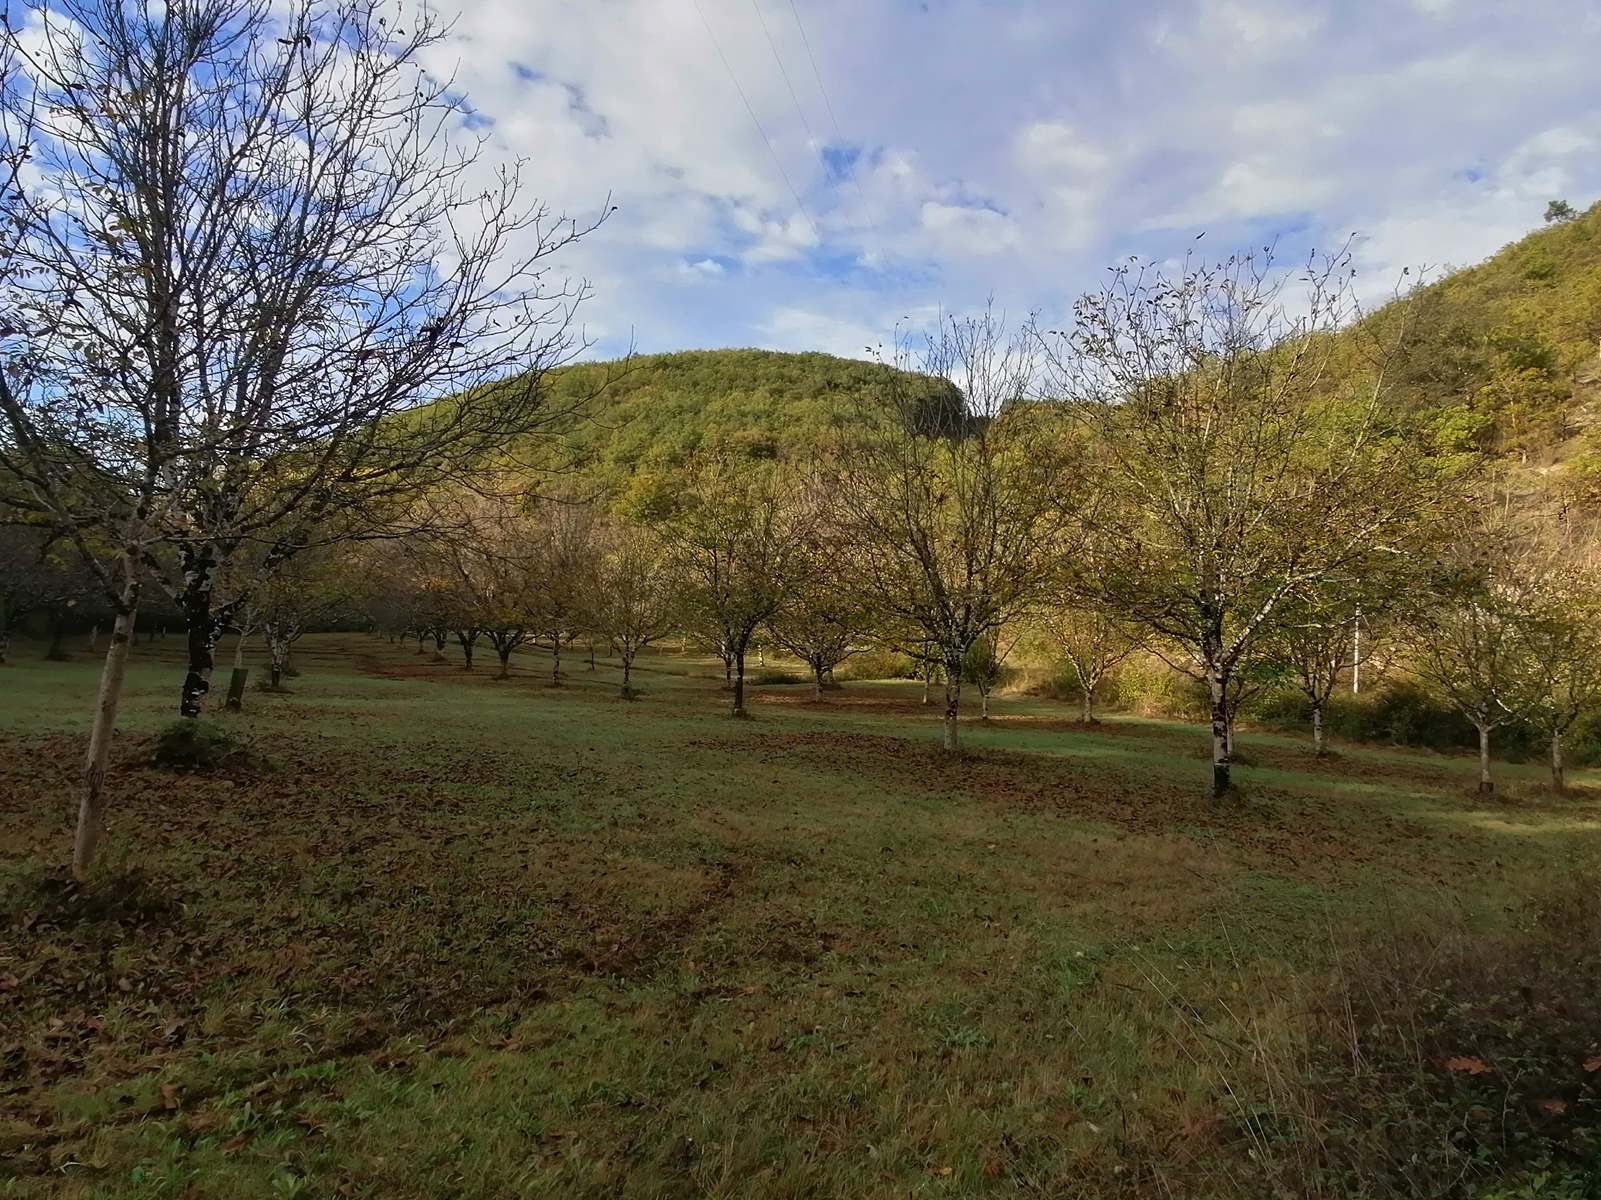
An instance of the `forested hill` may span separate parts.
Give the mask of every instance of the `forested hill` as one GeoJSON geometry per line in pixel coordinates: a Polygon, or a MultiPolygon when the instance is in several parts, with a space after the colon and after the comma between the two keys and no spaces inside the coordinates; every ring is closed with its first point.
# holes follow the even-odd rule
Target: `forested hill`
{"type": "MultiPolygon", "coordinates": [[[[1408,312],[1410,349],[1394,395],[1397,403],[1428,413],[1448,443],[1479,449],[1529,466],[1601,502],[1601,203],[1578,215],[1540,228],[1480,264],[1453,272],[1424,289],[1408,312]]],[[[728,349],[641,356],[626,363],[581,364],[552,374],[551,407],[565,410],[592,393],[585,420],[564,421],[562,456],[625,508],[650,508],[659,494],[672,489],[674,470],[696,451],[719,450],[758,458],[807,456],[860,418],[859,399],[886,370],[878,364],[821,354],[728,349]]],[[[1394,319],[1402,310],[1395,305],[1373,315],[1378,322],[1394,319]]]]}
{"type": "Polygon", "coordinates": [[[549,405],[559,411],[581,404],[587,418],[567,423],[562,451],[578,469],[608,489],[622,507],[650,506],[652,493],[669,484],[673,471],[696,451],[716,451],[758,458],[793,457],[810,454],[861,418],[861,400],[876,381],[882,386],[885,366],[818,353],[787,353],[750,349],[681,352],[637,357],[625,363],[580,364],[552,373],[549,405]]]}
{"type": "Polygon", "coordinates": [[[1542,227],[1480,264],[1453,272],[1424,290],[1412,311],[1411,348],[1399,391],[1400,401],[1431,412],[1450,439],[1545,470],[1553,468],[1567,481],[1594,493],[1601,482],[1601,295],[1601,203],[1580,214],[1542,227]]]}

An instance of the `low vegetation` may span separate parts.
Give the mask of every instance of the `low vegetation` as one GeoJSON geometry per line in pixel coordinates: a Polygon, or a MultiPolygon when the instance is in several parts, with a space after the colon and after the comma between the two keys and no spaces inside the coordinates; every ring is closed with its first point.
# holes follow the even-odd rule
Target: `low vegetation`
{"type": "Polygon", "coordinates": [[[1337,770],[1296,737],[1242,732],[1241,801],[1198,801],[1192,779],[1209,754],[1202,728],[1115,716],[1083,727],[1076,705],[998,694],[954,766],[930,739],[916,681],[848,682],[817,704],[800,663],[771,659],[794,683],[750,686],[751,722],[728,722],[717,660],[656,650],[635,663],[640,702],[621,703],[614,659],[552,690],[536,658],[503,682],[368,635],[305,638],[297,694],[225,718],[227,732],[276,747],[246,787],[227,769],[172,771],[142,763],[140,740],[163,729],[179,645],[138,646],[130,680],[125,807],[112,815],[102,872],[81,886],[57,868],[76,804],[77,716],[94,685],[93,664],[46,664],[27,645],[0,709],[0,994],[5,1062],[0,1194],[20,1196],[743,1196],[1207,1196],[1578,1196],[1593,1155],[1596,957],[1595,905],[1586,899],[1601,835],[1601,807],[1586,775],[1557,797],[1534,768],[1508,767],[1499,801],[1476,800],[1472,759],[1340,744],[1337,770]]]}

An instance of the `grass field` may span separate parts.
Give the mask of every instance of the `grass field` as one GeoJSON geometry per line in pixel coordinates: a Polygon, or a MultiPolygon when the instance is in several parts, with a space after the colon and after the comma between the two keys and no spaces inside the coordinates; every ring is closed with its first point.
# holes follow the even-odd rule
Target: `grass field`
{"type": "MultiPolygon", "coordinates": [[[[293,695],[250,694],[244,715],[219,717],[251,745],[247,760],[204,775],[148,767],[146,742],[176,705],[178,639],[139,648],[124,716],[101,879],[86,893],[63,881],[96,662],[44,663],[24,645],[0,684],[0,1197],[920,1197],[1258,1194],[1275,1142],[1273,1047],[1316,1058],[1297,1000],[1345,948],[1441,921],[1491,937],[1514,921],[1520,900],[1592,869],[1601,840],[1601,791],[1545,794],[1538,766],[1502,768],[1505,795],[1487,804],[1471,794],[1473,762],[1390,749],[1345,747],[1321,763],[1299,739],[1244,733],[1239,797],[1211,802],[1204,730],[1124,718],[1082,728],[1067,706],[1003,697],[955,762],[939,754],[937,721],[912,684],[852,684],[813,705],[804,686],[756,688],[752,721],[734,722],[708,662],[664,653],[648,660],[639,703],[615,699],[616,671],[572,662],[569,686],[552,690],[536,657],[503,684],[375,638],[323,636],[303,643],[293,695]]],[[[1565,1099],[1566,1119],[1594,1119],[1598,1097],[1582,1088],[1565,1099]]]]}

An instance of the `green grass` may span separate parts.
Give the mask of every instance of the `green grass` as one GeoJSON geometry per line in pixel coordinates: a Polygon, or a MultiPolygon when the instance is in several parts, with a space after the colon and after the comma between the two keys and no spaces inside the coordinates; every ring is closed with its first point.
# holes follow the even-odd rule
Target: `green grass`
{"type": "Polygon", "coordinates": [[[729,721],[714,663],[666,653],[647,662],[639,703],[616,700],[617,671],[568,658],[569,686],[552,690],[534,656],[505,684],[373,638],[316,637],[301,650],[291,696],[248,695],[245,714],[219,717],[251,747],[248,769],[188,775],[145,766],[146,741],[172,716],[178,640],[139,646],[125,708],[97,901],[66,895],[51,872],[67,855],[95,663],[43,664],[22,646],[0,678],[0,982],[0,1196],[734,1197],[1235,1195],[1251,1186],[1225,1070],[1192,1015],[1275,981],[1312,976],[1339,938],[1445,906],[1491,926],[1520,895],[1593,863],[1601,822],[1597,794],[1544,795],[1536,768],[1504,768],[1504,800],[1471,796],[1473,764],[1453,758],[1349,747],[1325,764],[1293,737],[1242,734],[1241,797],[1210,802],[1204,732],[1176,724],[1116,719],[1084,731],[1067,706],[1002,697],[989,724],[965,726],[970,754],[948,761],[916,684],[851,684],[812,706],[805,686],[756,687],[753,722],[729,721]]]}

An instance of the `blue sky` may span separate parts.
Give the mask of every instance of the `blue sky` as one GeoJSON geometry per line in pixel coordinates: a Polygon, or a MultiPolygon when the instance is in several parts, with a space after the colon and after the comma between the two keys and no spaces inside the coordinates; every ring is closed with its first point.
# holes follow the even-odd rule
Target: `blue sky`
{"type": "Polygon", "coordinates": [[[991,294],[1009,313],[1058,315],[1113,262],[1133,252],[1163,260],[1200,243],[1214,255],[1277,240],[1288,257],[1356,235],[1360,279],[1373,296],[1389,291],[1402,267],[1467,265],[1537,225],[1549,198],[1585,205],[1601,196],[1601,2],[1593,0],[616,0],[460,0],[456,34],[433,66],[454,71],[500,156],[526,158],[530,183],[551,205],[578,214],[598,208],[609,192],[620,211],[561,265],[596,287],[586,318],[600,352],[750,345],[859,355],[902,323],[925,324],[940,310],[970,310],[991,294]]]}

